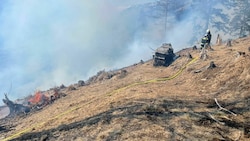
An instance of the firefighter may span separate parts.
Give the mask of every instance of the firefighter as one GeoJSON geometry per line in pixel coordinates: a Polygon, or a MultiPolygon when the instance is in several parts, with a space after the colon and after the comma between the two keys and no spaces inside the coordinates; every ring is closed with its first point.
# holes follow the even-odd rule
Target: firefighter
{"type": "Polygon", "coordinates": [[[208,40],[208,45],[210,45],[211,40],[212,36],[210,31],[211,30],[207,29],[206,33],[208,40]]]}

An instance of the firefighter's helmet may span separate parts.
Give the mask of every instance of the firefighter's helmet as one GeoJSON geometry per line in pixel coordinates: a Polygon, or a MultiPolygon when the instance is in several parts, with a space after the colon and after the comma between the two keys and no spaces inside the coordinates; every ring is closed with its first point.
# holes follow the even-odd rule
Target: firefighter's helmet
{"type": "Polygon", "coordinates": [[[206,33],[209,33],[210,31],[211,30],[207,29],[206,33]]]}

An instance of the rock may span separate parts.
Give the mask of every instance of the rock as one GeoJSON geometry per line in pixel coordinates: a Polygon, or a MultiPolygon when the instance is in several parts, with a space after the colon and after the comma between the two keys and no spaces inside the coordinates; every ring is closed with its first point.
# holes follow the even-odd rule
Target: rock
{"type": "Polygon", "coordinates": [[[76,90],[76,88],[72,85],[71,84],[68,88],[68,91],[76,90]]]}
{"type": "Polygon", "coordinates": [[[49,139],[48,135],[45,134],[41,136],[40,141],[45,141],[49,139]]]}
{"type": "Polygon", "coordinates": [[[144,61],[142,60],[139,61],[141,62],[139,63],[144,64],[144,61]]]}
{"type": "Polygon", "coordinates": [[[191,54],[188,52],[187,54],[187,58],[192,59],[193,58],[191,54]]]}
{"type": "Polygon", "coordinates": [[[58,88],[62,89],[66,88],[63,84],[58,88]]]}
{"type": "Polygon", "coordinates": [[[80,87],[85,85],[85,82],[83,80],[79,80],[77,86],[80,87]]]}
{"type": "Polygon", "coordinates": [[[246,53],[244,52],[238,51],[237,53],[237,57],[240,57],[241,56],[245,57],[246,53]]]}
{"type": "Polygon", "coordinates": [[[211,61],[209,67],[208,65],[208,69],[212,69],[216,67],[216,66],[213,61],[211,61]]]}
{"type": "Polygon", "coordinates": [[[193,50],[197,50],[197,46],[195,44],[192,48],[193,50]]]}
{"type": "Polygon", "coordinates": [[[229,39],[228,40],[226,44],[227,47],[231,47],[232,46],[231,41],[233,40],[229,39]]]}
{"type": "Polygon", "coordinates": [[[194,73],[199,73],[203,71],[200,70],[195,70],[194,73]]]}
{"type": "Polygon", "coordinates": [[[120,78],[120,79],[125,77],[127,74],[127,70],[123,69],[125,70],[121,70],[119,75],[118,78],[120,78]]]}

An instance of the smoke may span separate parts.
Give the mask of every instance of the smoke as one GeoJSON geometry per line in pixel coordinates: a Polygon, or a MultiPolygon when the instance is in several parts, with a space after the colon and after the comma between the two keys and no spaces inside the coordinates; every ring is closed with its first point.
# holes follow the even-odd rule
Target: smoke
{"type": "MultiPolygon", "coordinates": [[[[180,21],[176,21],[175,19],[171,19],[174,21],[172,21],[168,24],[167,25],[167,30],[165,34],[167,43],[168,42],[171,43],[175,50],[176,51],[178,51],[184,48],[190,47],[192,45],[197,44],[198,40],[197,39],[196,43],[191,43],[190,45],[190,41],[195,37],[200,38],[203,36],[194,34],[193,27],[195,17],[196,19],[197,14],[193,13],[189,14],[191,15],[187,14],[187,16],[182,18],[180,21]]],[[[205,35],[205,30],[204,33],[205,35]]]]}
{"type": "MultiPolygon", "coordinates": [[[[109,70],[116,69],[137,63],[141,60],[147,60],[153,57],[151,48],[159,47],[164,41],[172,44],[175,52],[186,47],[193,36],[193,32],[194,21],[201,18],[197,12],[184,12],[176,19],[176,9],[172,8],[166,18],[162,12],[166,11],[163,6],[163,11],[159,12],[160,7],[155,3],[133,7],[129,7],[133,4],[142,4],[141,0],[93,0],[89,3],[84,0],[37,0],[7,1],[1,2],[0,22],[0,99],[3,99],[3,93],[9,93],[10,99],[17,99],[32,94],[36,89],[45,90],[62,84],[67,85],[77,82],[79,80],[85,80],[99,71],[104,69],[109,70]]],[[[179,0],[180,5],[186,6],[186,4],[179,0]]],[[[158,0],[145,0],[145,2],[152,2],[158,0]]]]}
{"type": "Polygon", "coordinates": [[[136,37],[132,22],[133,18],[122,19],[120,16],[121,9],[119,3],[114,4],[110,1],[98,0],[93,0],[90,2],[79,0],[26,0],[22,1],[6,1],[2,7],[0,15],[0,73],[0,99],[2,99],[4,93],[10,92],[9,97],[12,99],[20,98],[33,93],[36,89],[43,90],[63,84],[66,85],[72,84],[81,79],[86,79],[101,69],[109,69],[122,67],[137,62],[141,59],[147,59],[151,56],[151,52],[146,45],[136,37]],[[142,48],[143,52],[140,51],[142,48]]]}
{"type": "MultiPolygon", "coordinates": [[[[0,119],[4,118],[4,117],[8,116],[8,115],[10,112],[9,108],[8,108],[4,106],[0,106],[0,119]]],[[[0,125],[0,127],[1,127],[1,126],[0,125]]]]}

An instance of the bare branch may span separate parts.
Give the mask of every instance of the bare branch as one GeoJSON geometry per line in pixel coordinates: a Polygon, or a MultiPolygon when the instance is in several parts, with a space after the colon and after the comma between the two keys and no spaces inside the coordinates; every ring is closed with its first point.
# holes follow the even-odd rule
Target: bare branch
{"type": "Polygon", "coordinates": [[[219,110],[223,110],[228,112],[234,115],[235,116],[236,116],[238,115],[226,109],[221,106],[220,105],[215,97],[215,101],[219,108],[219,110]]]}
{"type": "Polygon", "coordinates": [[[209,117],[220,124],[224,125],[226,123],[221,122],[213,117],[209,112],[208,116],[209,114],[209,117]]]}

